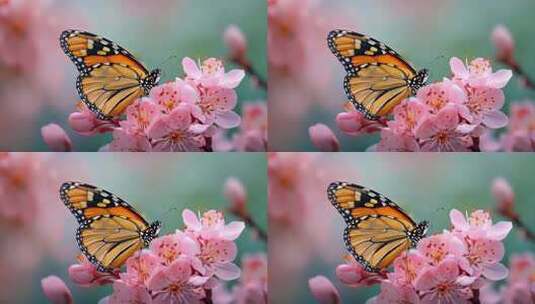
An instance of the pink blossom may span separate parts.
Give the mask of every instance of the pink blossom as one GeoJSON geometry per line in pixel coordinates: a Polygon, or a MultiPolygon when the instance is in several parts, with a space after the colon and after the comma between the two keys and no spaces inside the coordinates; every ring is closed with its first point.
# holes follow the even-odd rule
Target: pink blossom
{"type": "Polygon", "coordinates": [[[266,103],[262,102],[256,102],[254,103],[248,103],[243,106],[242,113],[243,117],[239,132],[233,136],[232,144],[237,151],[259,152],[267,150],[267,144],[268,140],[267,133],[268,128],[267,125],[268,113],[266,103]]]}
{"type": "Polygon", "coordinates": [[[180,79],[175,80],[177,81],[167,83],[154,87],[151,91],[149,96],[152,100],[152,102],[162,107],[165,113],[169,113],[173,111],[180,103],[184,103],[193,104],[197,102],[199,97],[197,93],[194,88],[185,82],[180,79]]]}
{"type": "Polygon", "coordinates": [[[66,133],[63,128],[56,124],[49,124],[41,127],[41,134],[46,144],[55,152],[68,152],[72,150],[72,143],[70,139],[66,133]]]}
{"type": "Polygon", "coordinates": [[[420,150],[419,144],[414,136],[407,134],[401,134],[395,133],[394,129],[385,128],[381,130],[381,138],[380,142],[376,146],[376,151],[381,152],[415,152],[420,150]]]}
{"type": "Polygon", "coordinates": [[[330,128],[323,124],[315,124],[309,128],[309,135],[313,143],[320,151],[327,152],[337,152],[340,146],[338,140],[330,128]]]}
{"type": "MultiPolygon", "coordinates": [[[[126,109],[126,120],[120,122],[121,128],[125,131],[127,135],[143,135],[146,133],[149,126],[162,116],[163,107],[156,104],[151,99],[147,98],[143,98],[138,100],[131,105],[126,109]]],[[[163,85],[158,87],[165,87],[163,85]]]]}
{"type": "Polygon", "coordinates": [[[190,256],[194,256],[200,254],[200,249],[199,245],[196,241],[185,234],[179,231],[178,231],[173,234],[171,234],[157,238],[151,243],[150,247],[154,254],[159,257],[163,264],[168,265],[182,255],[190,256]]]}
{"type": "Polygon", "coordinates": [[[503,91],[495,88],[484,88],[480,87],[468,90],[468,99],[465,105],[468,109],[468,113],[464,115],[470,124],[477,124],[481,123],[492,129],[501,128],[506,126],[508,122],[508,117],[502,112],[500,110],[504,104],[505,98],[503,91]]]}
{"type": "Polygon", "coordinates": [[[346,285],[353,287],[370,286],[379,283],[383,279],[385,279],[385,273],[374,273],[365,271],[363,267],[352,258],[345,264],[341,264],[336,267],[336,275],[340,281],[346,285]]]}
{"type": "Polygon", "coordinates": [[[515,151],[522,152],[535,151],[535,132],[532,131],[535,130],[535,105],[530,100],[525,102],[517,103],[512,103],[510,110],[510,121],[507,132],[503,136],[501,139],[501,144],[506,152],[510,152],[515,151]]]}
{"type": "Polygon", "coordinates": [[[226,240],[216,239],[209,239],[201,242],[201,249],[198,256],[201,262],[200,264],[196,264],[192,265],[203,275],[209,277],[214,275],[222,280],[227,281],[239,278],[241,272],[239,267],[231,262],[236,258],[237,252],[237,248],[234,242],[226,240]]]}
{"type": "Polygon", "coordinates": [[[370,302],[372,304],[388,304],[392,303],[399,304],[411,303],[416,304],[420,303],[420,299],[414,288],[409,286],[405,285],[398,286],[388,281],[383,281],[381,284],[381,291],[378,296],[374,297],[370,302]]]}
{"type": "Polygon", "coordinates": [[[199,101],[193,105],[192,112],[193,116],[198,119],[203,124],[210,125],[214,123],[224,129],[230,129],[239,126],[241,119],[239,115],[231,110],[237,105],[237,97],[236,93],[233,89],[225,88],[209,88],[202,91],[199,101]]]}
{"type": "Polygon", "coordinates": [[[495,46],[497,51],[496,57],[502,61],[511,63],[514,62],[515,42],[513,37],[508,28],[504,25],[499,24],[493,30],[491,35],[491,39],[495,46]]]}
{"type": "Polygon", "coordinates": [[[245,59],[247,50],[247,41],[245,36],[241,30],[237,25],[229,25],[225,30],[223,36],[224,41],[229,50],[231,58],[237,60],[241,60],[245,59]]]}
{"type": "Polygon", "coordinates": [[[339,293],[330,280],[323,276],[317,276],[310,279],[308,283],[311,291],[317,301],[322,304],[337,304],[341,302],[339,293]]]}
{"type": "Polygon", "coordinates": [[[467,251],[466,246],[461,240],[451,234],[447,234],[443,233],[443,234],[434,235],[423,239],[418,243],[418,250],[421,255],[425,256],[432,265],[437,265],[445,259],[449,257],[456,257],[464,255],[467,251]]]}
{"type": "Polygon", "coordinates": [[[512,70],[500,70],[493,73],[492,68],[489,61],[482,58],[477,58],[471,61],[469,65],[465,66],[461,60],[455,57],[450,60],[450,67],[456,81],[460,81],[469,85],[472,87],[487,87],[501,89],[508,83],[512,76],[512,70]]]}
{"type": "Polygon", "coordinates": [[[513,190],[511,186],[506,179],[500,177],[493,180],[491,191],[497,203],[497,207],[500,213],[508,215],[514,215],[514,207],[515,195],[513,190]]]}
{"type": "MultiPolygon", "coordinates": [[[[416,98],[410,98],[405,100],[397,106],[395,107],[393,112],[394,116],[394,121],[389,122],[388,126],[393,129],[399,134],[407,133],[409,134],[413,133],[415,129],[420,123],[423,120],[429,115],[431,107],[424,103],[420,102],[420,100],[416,98]]],[[[431,88],[428,93],[428,95],[433,95],[431,88]]],[[[427,97],[426,101],[432,103],[427,97]]],[[[424,89],[420,90],[421,93],[424,89]]]]}
{"type": "Polygon", "coordinates": [[[84,287],[88,287],[102,285],[107,284],[111,282],[116,278],[115,274],[110,274],[106,273],[98,272],[96,268],[93,264],[89,262],[85,256],[81,256],[77,259],[79,260],[79,264],[74,264],[68,267],[68,271],[70,279],[75,283],[80,286],[84,287]]]}
{"type": "MultiPolygon", "coordinates": [[[[120,275],[122,281],[126,283],[130,286],[141,285],[147,285],[148,281],[155,273],[161,264],[170,264],[169,260],[165,260],[166,256],[162,257],[162,249],[158,252],[154,252],[146,250],[142,250],[141,252],[136,254],[129,258],[126,262],[126,272],[120,275]]],[[[155,240],[160,240],[160,245],[162,238],[166,239],[166,235],[155,240]]]]}
{"type": "Polygon", "coordinates": [[[394,261],[393,266],[394,270],[392,273],[388,273],[387,276],[390,281],[399,286],[406,285],[413,285],[415,280],[418,276],[423,268],[425,266],[429,264],[429,259],[422,254],[416,250],[412,250],[401,255],[394,261]]]}
{"type": "Polygon", "coordinates": [[[69,304],[73,303],[72,295],[70,290],[63,281],[59,277],[55,276],[49,276],[41,279],[41,285],[44,292],[46,296],[52,303],[57,304],[69,304]]]}
{"type": "Polygon", "coordinates": [[[186,257],[175,260],[168,268],[162,268],[149,280],[148,285],[149,289],[153,291],[154,294],[153,303],[173,303],[182,304],[197,303],[201,304],[201,299],[205,297],[205,293],[201,286],[206,282],[207,278],[194,276],[192,272],[189,260],[186,257]]]}
{"type": "Polygon", "coordinates": [[[201,236],[205,239],[221,239],[231,241],[236,240],[245,228],[245,223],[238,221],[234,221],[228,224],[226,224],[222,213],[215,210],[210,210],[204,213],[202,217],[198,216],[189,209],[185,209],[182,214],[183,220],[186,227],[186,232],[192,232],[201,236]]]}
{"type": "Polygon", "coordinates": [[[233,89],[237,87],[245,76],[245,72],[242,70],[232,70],[229,72],[225,72],[222,61],[214,58],[210,58],[203,61],[202,64],[198,65],[191,58],[185,57],[182,62],[183,69],[187,76],[185,81],[190,81],[194,83],[198,83],[207,88],[219,87],[220,88],[233,89]]]}
{"type": "Polygon", "coordinates": [[[80,135],[89,136],[93,135],[107,132],[112,131],[115,126],[114,122],[102,120],[97,119],[96,115],[83,104],[81,102],[78,107],[78,111],[70,114],[68,120],[70,127],[80,135]]]}
{"type": "Polygon", "coordinates": [[[199,124],[193,124],[190,107],[186,105],[180,105],[167,116],[162,116],[157,120],[148,128],[147,133],[150,138],[153,139],[153,151],[201,151],[206,144],[206,142],[202,134],[206,130],[208,126],[199,124]]]}
{"type": "Polygon", "coordinates": [[[230,209],[235,213],[243,216],[248,214],[246,203],[247,203],[247,193],[244,186],[240,180],[234,177],[229,177],[226,181],[224,187],[224,195],[230,203],[230,209]]]}
{"type": "Polygon", "coordinates": [[[450,219],[453,226],[453,231],[466,235],[470,236],[472,239],[485,238],[492,240],[500,241],[505,238],[512,228],[512,223],[503,221],[493,225],[489,213],[482,210],[475,210],[469,217],[465,217],[460,211],[454,209],[450,211],[450,219]]]}
{"type": "Polygon", "coordinates": [[[346,112],[339,113],[336,117],[336,123],[339,129],[346,134],[351,136],[355,136],[369,133],[373,133],[379,130],[382,126],[382,124],[378,122],[373,120],[369,120],[365,118],[364,114],[354,109],[354,106],[346,106],[346,112]]]}
{"type": "Polygon", "coordinates": [[[415,288],[420,291],[423,296],[421,300],[422,303],[449,303],[453,304],[460,303],[471,303],[468,300],[472,298],[472,291],[467,286],[467,282],[459,277],[460,271],[456,261],[453,259],[446,259],[435,267],[431,266],[423,270],[421,274],[415,282],[415,288]]]}
{"type": "Polygon", "coordinates": [[[460,121],[458,111],[454,106],[448,106],[443,109],[434,116],[429,117],[421,123],[421,124],[415,131],[416,137],[422,140],[421,150],[424,151],[448,152],[461,151],[469,151],[472,144],[472,140],[464,131],[459,128],[459,123],[460,121]]]}
{"type": "Polygon", "coordinates": [[[105,304],[111,304],[134,303],[139,303],[150,304],[154,303],[151,296],[149,292],[144,286],[134,286],[127,284],[124,281],[118,280],[113,283],[113,293],[106,298],[105,304]]]}
{"type": "MultiPolygon", "coordinates": [[[[431,113],[437,113],[441,110],[446,106],[451,104],[458,105],[463,104],[466,100],[466,94],[459,86],[454,83],[450,81],[445,80],[445,81],[429,85],[422,88],[418,91],[417,95],[417,99],[421,101],[423,104],[427,105],[431,113]]],[[[425,109],[421,107],[417,110],[424,112],[425,114],[425,109]]]]}
{"type": "Polygon", "coordinates": [[[108,150],[118,152],[150,152],[152,149],[151,143],[147,137],[141,134],[137,133],[131,133],[122,128],[116,128],[113,132],[113,138],[112,142],[108,146],[108,150]]]}
{"type": "Polygon", "coordinates": [[[505,250],[503,245],[500,241],[485,239],[477,239],[473,240],[468,238],[466,242],[468,245],[468,253],[465,255],[466,259],[461,260],[460,265],[470,276],[482,275],[486,278],[493,281],[504,279],[508,274],[507,268],[498,262],[503,258],[505,250]]]}

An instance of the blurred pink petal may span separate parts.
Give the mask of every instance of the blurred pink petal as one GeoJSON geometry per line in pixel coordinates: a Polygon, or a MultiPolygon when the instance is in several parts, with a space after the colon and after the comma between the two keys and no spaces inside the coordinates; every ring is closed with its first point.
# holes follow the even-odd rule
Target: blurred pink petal
{"type": "Polygon", "coordinates": [[[336,267],[336,275],[341,282],[351,287],[371,286],[378,283],[385,278],[383,273],[378,273],[380,274],[365,271],[362,266],[352,259],[348,264],[341,264],[336,267]]]}
{"type": "Polygon", "coordinates": [[[233,240],[237,239],[244,230],[245,228],[245,223],[240,221],[234,221],[226,225],[221,234],[222,237],[227,240],[233,240]]]}
{"type": "Polygon", "coordinates": [[[381,126],[379,123],[366,119],[362,113],[358,111],[352,111],[350,112],[345,112],[339,113],[336,117],[336,122],[339,129],[346,134],[351,136],[355,136],[367,133],[372,133],[380,130],[381,126]]]}
{"type": "Polygon", "coordinates": [[[247,214],[247,208],[246,204],[247,200],[247,193],[243,185],[240,180],[234,177],[228,177],[224,185],[224,194],[227,199],[230,203],[231,207],[230,207],[233,212],[243,215],[247,214]]]}
{"type": "Polygon", "coordinates": [[[488,265],[483,269],[483,273],[482,273],[487,279],[491,280],[496,281],[504,279],[508,276],[509,272],[507,268],[503,265],[499,263],[495,264],[488,265]]]}
{"type": "Polygon", "coordinates": [[[504,113],[500,111],[491,111],[487,113],[486,112],[483,122],[486,126],[492,129],[496,129],[506,127],[509,121],[509,120],[508,116],[504,113]]]}
{"type": "Polygon", "coordinates": [[[41,285],[44,292],[46,296],[52,303],[57,304],[69,304],[73,303],[72,295],[71,292],[64,282],[59,277],[55,276],[49,276],[41,279],[41,285]]]}
{"type": "Polygon", "coordinates": [[[45,142],[53,152],[70,152],[72,149],[72,143],[70,139],[66,133],[63,128],[56,124],[51,123],[51,124],[46,125],[41,128],[41,134],[45,142]]]}
{"type": "Polygon", "coordinates": [[[230,25],[224,30],[223,38],[225,43],[229,49],[231,58],[237,60],[241,60],[245,59],[247,50],[247,41],[244,34],[238,26],[234,25],[230,25]]]}
{"type": "Polygon", "coordinates": [[[515,41],[513,37],[508,28],[504,25],[499,24],[493,30],[491,35],[491,39],[495,46],[497,51],[496,57],[500,60],[507,62],[514,62],[515,41]]]}
{"type": "Polygon", "coordinates": [[[388,281],[383,281],[381,284],[381,291],[372,303],[375,304],[405,303],[418,304],[421,300],[412,285],[399,285],[399,286],[388,281]]]}
{"type": "Polygon", "coordinates": [[[215,275],[222,280],[227,281],[234,280],[239,278],[241,274],[241,272],[240,268],[236,265],[232,263],[226,263],[217,267],[215,271],[215,275]]]}
{"type": "Polygon", "coordinates": [[[412,134],[405,134],[407,133],[397,134],[392,128],[383,128],[381,131],[381,138],[380,142],[376,146],[376,150],[379,152],[415,152],[421,150],[416,139],[412,134]]]}
{"type": "Polygon", "coordinates": [[[88,136],[101,133],[112,131],[115,126],[112,122],[100,120],[96,118],[95,114],[88,109],[85,105],[81,105],[81,112],[74,112],[69,115],[68,122],[72,129],[81,135],[88,136]]]}
{"type": "Polygon", "coordinates": [[[120,280],[118,280],[113,283],[113,291],[112,295],[107,298],[106,304],[115,304],[138,303],[149,304],[153,303],[152,298],[149,292],[145,286],[134,286],[127,284],[120,280]]]}
{"type": "Polygon", "coordinates": [[[337,304],[341,302],[339,293],[332,283],[329,279],[323,276],[317,276],[309,279],[309,287],[314,297],[319,303],[324,304],[337,304]]]}
{"type": "Polygon", "coordinates": [[[340,145],[338,140],[330,128],[323,124],[318,123],[314,125],[309,128],[309,135],[313,143],[320,151],[325,152],[335,152],[339,151],[340,145]]]}
{"type": "Polygon", "coordinates": [[[215,120],[215,123],[219,126],[224,129],[228,129],[237,127],[240,125],[241,121],[241,117],[236,113],[232,111],[227,111],[229,112],[223,112],[218,115],[215,120]]]}

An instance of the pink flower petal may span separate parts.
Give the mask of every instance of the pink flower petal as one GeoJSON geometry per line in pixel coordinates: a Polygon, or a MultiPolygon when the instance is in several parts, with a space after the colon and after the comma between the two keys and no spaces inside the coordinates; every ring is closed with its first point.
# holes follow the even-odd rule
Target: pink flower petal
{"type": "Polygon", "coordinates": [[[245,223],[240,221],[234,221],[226,225],[221,234],[221,235],[224,239],[232,241],[238,238],[245,228],[245,223]]]}
{"type": "Polygon", "coordinates": [[[70,152],[72,149],[72,144],[71,140],[63,128],[56,124],[51,123],[51,124],[46,125],[41,128],[41,134],[45,142],[53,152],[70,152]]]}
{"type": "Polygon", "coordinates": [[[455,229],[459,230],[464,231],[469,229],[469,225],[465,217],[461,212],[456,209],[452,209],[449,214],[450,220],[455,229]]]}
{"type": "Polygon", "coordinates": [[[245,72],[242,70],[235,69],[225,74],[225,75],[221,81],[220,85],[225,88],[233,89],[237,87],[239,87],[238,86],[245,76],[245,72]]]}
{"type": "Polygon", "coordinates": [[[229,112],[219,112],[216,117],[215,119],[215,123],[219,126],[224,129],[229,129],[234,128],[239,126],[241,122],[241,117],[236,113],[232,111],[227,111],[229,112]]]}
{"type": "Polygon", "coordinates": [[[194,60],[188,57],[185,57],[182,61],[183,70],[187,75],[189,77],[196,79],[198,79],[202,77],[202,72],[199,68],[194,60]]]}
{"type": "Polygon", "coordinates": [[[330,280],[323,276],[317,276],[309,279],[309,287],[315,299],[321,304],[337,304],[341,302],[339,293],[330,280]]]}
{"type": "Polygon", "coordinates": [[[507,221],[502,221],[493,225],[489,231],[488,232],[488,237],[494,240],[500,241],[504,239],[511,230],[513,226],[511,222],[507,221]]]}
{"type": "Polygon", "coordinates": [[[339,151],[340,146],[338,140],[335,135],[330,128],[323,124],[318,123],[314,125],[309,128],[309,135],[313,143],[320,151],[325,152],[334,152],[339,151]]]}
{"type": "Polygon", "coordinates": [[[499,70],[491,75],[487,80],[487,85],[494,88],[500,89],[505,87],[511,78],[512,78],[513,74],[511,70],[499,70]]]}
{"type": "Polygon", "coordinates": [[[55,276],[49,276],[41,279],[41,285],[44,292],[46,296],[52,303],[57,304],[68,304],[73,303],[72,295],[71,292],[64,282],[59,277],[55,276]]]}
{"type": "Polygon", "coordinates": [[[496,263],[498,264],[490,264],[483,268],[483,274],[487,279],[491,280],[496,281],[504,279],[508,276],[509,272],[507,268],[503,265],[500,263],[496,263]]]}
{"type": "Polygon", "coordinates": [[[483,123],[488,127],[492,129],[502,128],[508,125],[509,120],[507,115],[500,111],[490,111],[486,113],[485,112],[483,119],[483,123]]]}
{"type": "Polygon", "coordinates": [[[196,231],[198,231],[202,229],[202,225],[197,216],[194,212],[188,209],[184,209],[182,213],[182,215],[183,221],[187,228],[196,231]]]}
{"type": "Polygon", "coordinates": [[[239,267],[233,263],[226,263],[218,265],[215,271],[216,276],[222,280],[227,281],[234,280],[239,278],[241,274],[241,271],[239,267]]]}
{"type": "Polygon", "coordinates": [[[465,65],[464,64],[460,59],[456,57],[452,57],[450,60],[450,67],[453,74],[457,77],[462,78],[464,79],[469,77],[469,72],[465,65]]]}

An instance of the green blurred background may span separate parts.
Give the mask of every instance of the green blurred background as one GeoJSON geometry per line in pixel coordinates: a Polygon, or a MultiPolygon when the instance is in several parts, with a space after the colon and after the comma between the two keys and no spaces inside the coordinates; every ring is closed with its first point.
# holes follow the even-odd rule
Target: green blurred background
{"type": "MultiPolygon", "coordinates": [[[[531,231],[535,230],[535,220],[533,190],[535,183],[530,175],[535,169],[535,156],[528,154],[488,154],[480,155],[462,154],[386,153],[352,153],[322,154],[316,153],[318,159],[311,165],[321,172],[338,172],[341,180],[360,184],[375,190],[396,202],[418,222],[427,219],[432,223],[427,235],[441,232],[450,227],[449,212],[454,207],[462,212],[483,209],[491,212],[494,223],[505,219],[495,214],[495,202],[490,192],[492,181],[497,177],[502,177],[508,180],[514,189],[516,200],[516,210],[531,231]]],[[[335,275],[336,266],[343,263],[342,257],[346,254],[342,238],[344,223],[342,218],[333,207],[330,212],[316,225],[318,231],[312,233],[321,233],[334,222],[337,229],[328,232],[333,236],[330,244],[326,244],[324,250],[330,254],[317,254],[305,265],[296,282],[291,283],[291,288],[270,290],[271,300],[275,303],[316,303],[308,287],[308,279],[317,275],[323,275],[329,278],[339,290],[344,303],[362,303],[379,293],[379,286],[364,288],[351,288],[341,284],[335,275]],[[335,258],[325,258],[332,254],[335,258]]],[[[510,254],[528,251],[535,252],[535,244],[523,239],[514,227],[504,241],[506,253],[502,262],[507,265],[510,254]]],[[[278,267],[270,261],[270,274],[287,271],[278,267]]],[[[330,205],[326,197],[317,197],[317,204],[330,205]]],[[[324,188],[328,185],[317,185],[324,188]]]]}
{"type": "MultiPolygon", "coordinates": [[[[346,28],[367,34],[383,42],[396,50],[419,69],[424,67],[430,69],[430,81],[438,81],[450,76],[449,59],[454,56],[470,60],[479,57],[493,59],[495,49],[490,41],[490,35],[494,27],[499,24],[505,24],[514,36],[516,43],[516,57],[524,69],[531,77],[535,79],[535,45],[533,25],[533,13],[535,9],[535,1],[529,0],[499,1],[475,0],[471,1],[455,0],[444,1],[440,0],[375,1],[371,0],[319,0],[320,9],[317,18],[335,28],[346,28]]],[[[308,127],[319,122],[326,124],[336,133],[342,145],[342,151],[362,151],[379,141],[379,134],[354,137],[345,135],[337,129],[335,122],[336,114],[343,111],[343,105],[346,100],[343,90],[343,79],[345,74],[342,66],[331,53],[322,56],[318,56],[317,61],[329,61],[333,73],[328,86],[322,89],[327,93],[319,95],[317,100],[310,100],[311,106],[293,126],[298,129],[295,136],[287,137],[284,128],[277,129],[279,134],[275,134],[274,126],[270,126],[270,149],[276,151],[316,151],[308,135],[308,127]]],[[[508,114],[510,102],[535,99],[535,92],[522,87],[515,75],[505,89],[506,103],[504,109],[508,114]]],[[[492,60],[494,70],[505,67],[492,60]]],[[[271,112],[271,116],[275,117],[280,114],[271,112]]]]}
{"type": "MultiPolygon", "coordinates": [[[[226,59],[227,50],[222,37],[224,31],[228,25],[235,24],[243,31],[248,41],[248,55],[253,66],[263,78],[267,77],[266,56],[266,1],[234,0],[219,1],[207,0],[157,0],[153,1],[125,0],[113,0],[77,1],[58,0],[52,2],[56,10],[52,10],[50,18],[59,22],[65,29],[70,28],[81,29],[101,35],[114,41],[130,51],[150,69],[159,68],[163,70],[161,83],[183,76],[181,61],[185,56],[203,60],[211,57],[226,59]],[[60,16],[59,11],[63,11],[70,15],[71,21],[67,22],[60,16]]],[[[72,138],[75,151],[95,151],[112,139],[110,134],[87,137],[79,136],[70,129],[67,122],[68,114],[75,110],[75,104],[80,100],[75,89],[76,71],[75,67],[65,55],[58,52],[49,56],[60,56],[61,66],[49,73],[65,73],[60,100],[35,100],[47,103],[26,129],[19,128],[20,135],[15,142],[0,142],[0,150],[21,151],[49,151],[40,134],[40,127],[53,121],[60,124],[72,138]]],[[[246,102],[266,99],[267,93],[252,85],[248,76],[237,89],[239,103],[236,112],[241,113],[241,105],[246,102]]],[[[227,70],[237,67],[226,60],[225,66],[227,70]]],[[[13,99],[5,102],[18,102],[13,99]]],[[[40,99],[48,99],[45,95],[40,99]]],[[[57,31],[58,38],[61,30],[57,31]]]]}
{"type": "MultiPolygon", "coordinates": [[[[267,227],[266,210],[267,199],[266,188],[267,182],[265,157],[261,154],[252,153],[248,154],[238,153],[226,154],[162,153],[155,157],[148,154],[122,153],[81,153],[69,154],[55,153],[50,155],[51,161],[64,170],[71,170],[70,176],[79,181],[89,183],[110,191],[130,203],[150,221],[161,220],[163,224],[160,236],[183,228],[181,213],[184,208],[202,212],[212,209],[226,211],[228,204],[223,195],[223,185],[227,178],[233,176],[242,181],[248,193],[248,206],[252,216],[265,231],[267,227]]],[[[57,215],[57,220],[66,222],[62,246],[65,253],[63,259],[45,257],[38,268],[34,272],[31,282],[21,282],[21,288],[17,290],[18,303],[45,303],[40,284],[41,278],[53,274],[63,279],[71,289],[76,303],[95,303],[112,292],[111,286],[84,288],[78,287],[69,279],[67,270],[68,266],[75,263],[76,255],[80,254],[75,241],[75,230],[77,226],[74,218],[65,207],[64,212],[57,215]]],[[[240,253],[235,262],[239,265],[241,256],[248,253],[265,252],[267,245],[255,239],[247,227],[236,242],[240,253]]],[[[225,212],[227,223],[236,218],[225,212]]],[[[59,198],[53,204],[63,204],[59,198]]]]}

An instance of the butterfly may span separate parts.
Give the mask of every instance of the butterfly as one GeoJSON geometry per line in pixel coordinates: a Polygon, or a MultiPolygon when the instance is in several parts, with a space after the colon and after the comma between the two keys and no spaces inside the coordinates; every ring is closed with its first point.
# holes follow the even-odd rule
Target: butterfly
{"type": "Polygon", "coordinates": [[[397,205],[389,199],[374,191],[359,185],[343,182],[333,182],[328,187],[327,194],[330,201],[343,217],[347,225],[343,235],[346,248],[359,263],[369,272],[378,272],[388,267],[400,254],[413,247],[424,237],[429,225],[427,220],[417,224],[397,205]]]}
{"type": "Polygon", "coordinates": [[[418,89],[425,85],[428,77],[428,71],[424,69],[417,71],[396,52],[383,43],[365,35],[345,30],[334,30],[329,33],[327,38],[328,46],[343,65],[347,73],[344,82],[344,88],[347,96],[354,106],[369,119],[376,120],[381,117],[388,116],[399,103],[410,96],[415,95],[418,89]]]}
{"type": "Polygon", "coordinates": [[[65,182],[60,189],[60,197],[78,221],[79,226],[76,232],[76,239],[79,248],[91,263],[97,266],[97,270],[103,272],[113,272],[113,270],[121,267],[131,255],[145,247],[149,246],[152,240],[157,237],[162,224],[158,220],[150,224],[131,206],[127,202],[107,191],[88,184],[73,182],[65,182]]]}
{"type": "Polygon", "coordinates": [[[79,96],[89,109],[95,113],[98,119],[109,120],[121,115],[127,107],[140,97],[148,95],[151,89],[158,84],[160,77],[160,70],[156,69],[150,72],[129,52],[115,43],[107,39],[88,32],[76,30],[65,30],[60,37],[60,45],[63,50],[76,66],[80,74],[77,79],[76,86],[79,96]]]}

